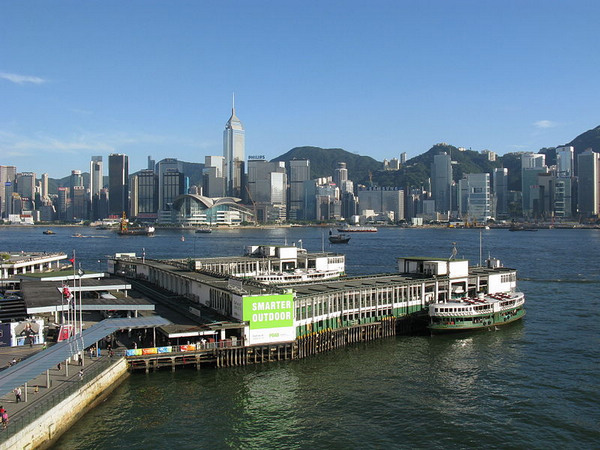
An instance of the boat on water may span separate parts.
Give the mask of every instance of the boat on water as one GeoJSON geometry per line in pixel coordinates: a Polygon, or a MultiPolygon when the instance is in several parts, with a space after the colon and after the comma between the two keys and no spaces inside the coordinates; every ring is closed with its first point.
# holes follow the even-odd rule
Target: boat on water
{"type": "Polygon", "coordinates": [[[338,234],[333,234],[330,230],[328,240],[329,238],[330,243],[335,244],[347,244],[351,238],[351,237],[346,235],[342,233],[338,234]]]}
{"type": "Polygon", "coordinates": [[[524,305],[526,296],[521,292],[507,292],[509,293],[481,294],[475,297],[464,297],[443,303],[437,303],[429,305],[429,315],[430,319],[429,330],[433,333],[443,333],[489,329],[508,324],[521,319],[525,314],[524,305]]]}
{"type": "Polygon", "coordinates": [[[376,232],[378,231],[376,227],[368,226],[356,226],[346,225],[348,226],[341,227],[337,229],[337,231],[342,233],[353,232],[353,233],[358,232],[376,232]]]}
{"type": "Polygon", "coordinates": [[[43,231],[43,234],[48,235],[52,235],[57,234],[52,230],[48,229],[48,230],[43,231]]]}
{"type": "Polygon", "coordinates": [[[526,227],[523,225],[519,225],[517,226],[511,226],[509,229],[509,231],[513,232],[520,231],[524,231],[535,232],[539,230],[537,228],[527,227],[526,227]]]}
{"type": "Polygon", "coordinates": [[[447,277],[448,284],[437,293],[437,299],[432,292],[428,309],[428,330],[434,334],[481,330],[488,330],[517,321],[525,315],[525,294],[517,290],[516,283],[517,276],[516,270],[503,267],[498,259],[490,258],[485,267],[479,266],[470,269],[466,260],[451,259],[402,258],[402,267],[408,272],[434,277],[447,277]]]}
{"type": "Polygon", "coordinates": [[[203,227],[196,229],[195,233],[203,234],[208,233],[212,233],[212,229],[208,227],[203,227]]]}
{"type": "Polygon", "coordinates": [[[129,227],[129,222],[126,216],[124,212],[117,232],[119,235],[132,236],[154,236],[155,228],[151,226],[143,227],[129,227]]]}

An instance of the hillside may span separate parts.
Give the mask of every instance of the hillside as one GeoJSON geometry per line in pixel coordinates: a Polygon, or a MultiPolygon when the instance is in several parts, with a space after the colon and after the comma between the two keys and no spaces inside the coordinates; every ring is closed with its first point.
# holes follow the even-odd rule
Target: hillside
{"type": "Polygon", "coordinates": [[[575,150],[575,156],[583,152],[588,148],[592,148],[594,152],[600,153],[600,126],[595,128],[587,131],[578,136],[569,143],[565,145],[573,146],[575,150]]]}
{"type": "Polygon", "coordinates": [[[336,168],[338,162],[345,162],[348,170],[349,179],[354,181],[367,180],[369,176],[369,171],[374,172],[378,170],[382,167],[382,163],[368,156],[362,156],[337,148],[326,149],[318,147],[304,146],[306,147],[296,147],[271,161],[283,161],[287,162],[294,159],[306,159],[310,160],[311,170],[310,178],[332,176],[336,168]]]}

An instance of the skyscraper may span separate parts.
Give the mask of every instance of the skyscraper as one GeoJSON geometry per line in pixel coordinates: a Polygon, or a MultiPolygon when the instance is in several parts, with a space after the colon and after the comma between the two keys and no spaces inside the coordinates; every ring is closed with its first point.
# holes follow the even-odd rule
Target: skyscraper
{"type": "Polygon", "coordinates": [[[234,197],[242,197],[245,151],[245,132],[241,122],[236,115],[235,110],[235,104],[233,101],[232,108],[232,113],[230,118],[226,124],[223,136],[223,154],[225,161],[225,175],[228,195],[234,197]]]}
{"type": "Polygon", "coordinates": [[[435,201],[435,211],[443,213],[447,213],[452,210],[451,192],[452,180],[452,173],[451,158],[447,153],[443,152],[434,156],[434,160],[431,167],[431,172],[432,194],[435,201]]]}
{"type": "Polygon", "coordinates": [[[35,192],[36,174],[32,172],[24,172],[16,174],[16,180],[17,188],[16,192],[22,197],[28,198],[34,201],[35,197],[35,192]]]}
{"type": "MultiPolygon", "coordinates": [[[[138,218],[147,219],[156,219],[158,210],[158,177],[153,170],[141,170],[134,178],[134,181],[136,185],[136,203],[137,209],[134,213],[138,218]]],[[[132,198],[134,197],[132,189],[132,198]]]]}
{"type": "Polygon", "coordinates": [[[291,160],[289,163],[289,194],[288,198],[289,202],[288,207],[288,220],[298,220],[305,219],[305,211],[304,207],[305,201],[305,196],[304,183],[310,179],[310,160],[291,160]]]}
{"type": "Polygon", "coordinates": [[[508,214],[508,168],[495,168],[493,174],[493,194],[494,192],[496,207],[494,216],[502,216],[508,214]]]}
{"type": "Polygon", "coordinates": [[[92,156],[90,163],[90,197],[92,198],[96,195],[98,195],[100,191],[103,187],[103,167],[102,156],[92,156]]]}
{"type": "Polygon", "coordinates": [[[585,216],[597,216],[600,212],[600,154],[595,152],[591,149],[587,149],[586,151],[578,155],[578,207],[579,213],[585,216]]]}
{"type": "Polygon", "coordinates": [[[13,185],[15,180],[16,172],[16,166],[8,166],[0,165],[0,217],[5,218],[8,216],[10,203],[11,202],[7,199],[11,199],[14,186],[13,185]]]}
{"type": "Polygon", "coordinates": [[[73,191],[74,187],[83,187],[84,185],[83,176],[81,171],[79,170],[73,170],[71,171],[70,182],[70,195],[72,199],[73,197],[73,191]]]}
{"type": "Polygon", "coordinates": [[[527,217],[531,215],[533,210],[533,203],[531,195],[532,191],[536,191],[538,186],[537,178],[538,174],[548,173],[545,164],[545,154],[525,153],[521,155],[521,180],[522,184],[521,188],[522,194],[522,209],[523,215],[527,217]]]}
{"type": "Polygon", "coordinates": [[[167,206],[173,201],[175,197],[184,193],[179,187],[174,190],[173,185],[178,186],[180,182],[179,179],[174,180],[174,173],[180,174],[183,178],[183,164],[175,158],[166,158],[156,163],[156,169],[158,176],[158,209],[162,211],[169,211],[171,207],[167,206]],[[165,184],[170,182],[170,187],[165,184]],[[168,173],[170,174],[168,177],[164,176],[168,173]]]}
{"type": "Polygon", "coordinates": [[[49,198],[49,177],[48,173],[43,173],[41,176],[41,185],[40,196],[43,202],[47,201],[49,198]]]}
{"type": "Polygon", "coordinates": [[[340,192],[344,192],[345,186],[345,182],[348,181],[348,170],[345,162],[337,162],[337,168],[335,169],[333,181],[337,185],[340,190],[340,192]]]}
{"type": "Polygon", "coordinates": [[[124,154],[109,154],[109,199],[108,212],[109,216],[121,216],[124,212],[129,215],[128,193],[129,189],[128,156],[124,154]]]}
{"type": "Polygon", "coordinates": [[[571,177],[574,176],[574,147],[570,146],[565,146],[556,148],[557,162],[557,176],[563,178],[571,177]]]}
{"type": "Polygon", "coordinates": [[[458,201],[459,199],[458,209],[462,216],[469,221],[475,220],[481,223],[486,221],[492,217],[492,205],[490,191],[490,175],[487,173],[472,173],[467,175],[461,180],[459,180],[459,192],[458,201]]]}

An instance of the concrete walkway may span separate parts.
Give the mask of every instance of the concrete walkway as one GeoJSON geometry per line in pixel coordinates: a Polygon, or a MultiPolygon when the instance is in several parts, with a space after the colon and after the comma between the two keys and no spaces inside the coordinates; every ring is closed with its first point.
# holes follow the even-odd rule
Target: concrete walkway
{"type": "MultiPolygon", "coordinates": [[[[49,369],[49,375],[50,387],[47,386],[48,378],[46,371],[27,383],[27,393],[22,385],[21,401],[17,403],[14,393],[7,394],[0,399],[0,404],[7,411],[9,418],[9,425],[7,430],[3,430],[0,425],[0,443],[7,437],[4,433],[10,434],[25,425],[32,419],[45,412],[38,410],[42,407],[49,409],[62,399],[61,395],[76,389],[74,383],[81,384],[79,372],[83,368],[83,381],[88,381],[90,376],[94,376],[111,362],[120,359],[116,356],[111,358],[106,355],[91,358],[88,352],[84,357],[83,366],[79,365],[78,361],[71,360],[70,364],[62,363],[61,368],[55,367],[49,369]]],[[[6,367],[13,357],[19,360],[43,350],[43,346],[39,345],[33,348],[27,347],[21,347],[3,348],[0,357],[1,367],[6,367]]]]}

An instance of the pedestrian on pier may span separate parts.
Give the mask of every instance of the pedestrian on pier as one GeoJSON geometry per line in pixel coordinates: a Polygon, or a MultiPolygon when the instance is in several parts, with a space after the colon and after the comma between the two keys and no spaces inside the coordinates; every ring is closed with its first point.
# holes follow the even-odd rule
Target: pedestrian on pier
{"type": "Polygon", "coordinates": [[[22,392],[20,387],[16,387],[14,391],[16,399],[16,403],[19,403],[17,402],[21,401],[22,392]]]}
{"type": "Polygon", "coordinates": [[[57,370],[59,370],[60,372],[61,368],[61,364],[60,361],[57,365],[57,370]]]}
{"type": "Polygon", "coordinates": [[[1,412],[1,417],[3,429],[6,429],[9,421],[8,414],[4,409],[2,413],[1,412]]]}
{"type": "Polygon", "coordinates": [[[84,373],[82,368],[79,372],[79,380],[82,381],[83,379],[83,375],[84,373]]]}

